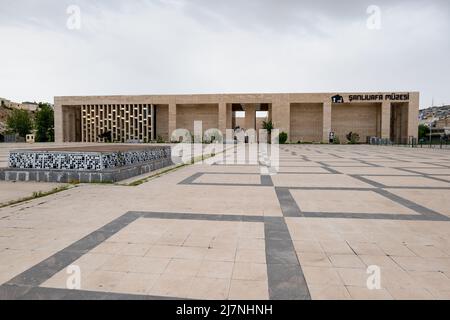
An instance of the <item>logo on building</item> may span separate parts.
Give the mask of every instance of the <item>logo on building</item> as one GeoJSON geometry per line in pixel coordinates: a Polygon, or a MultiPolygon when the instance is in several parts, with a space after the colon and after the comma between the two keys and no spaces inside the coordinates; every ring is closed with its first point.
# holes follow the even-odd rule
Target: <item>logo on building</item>
{"type": "Polygon", "coordinates": [[[344,98],[340,95],[336,95],[331,98],[332,99],[332,103],[344,103],[344,98]]]}

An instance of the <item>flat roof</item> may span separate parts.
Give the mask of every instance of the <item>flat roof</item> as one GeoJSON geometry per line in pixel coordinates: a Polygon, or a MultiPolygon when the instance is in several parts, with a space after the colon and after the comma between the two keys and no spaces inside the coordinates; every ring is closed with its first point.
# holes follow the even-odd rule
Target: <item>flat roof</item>
{"type": "Polygon", "coordinates": [[[83,96],[55,96],[55,105],[70,104],[74,105],[81,104],[97,104],[101,103],[120,104],[132,103],[163,104],[214,104],[222,102],[227,103],[271,103],[287,101],[300,103],[304,102],[315,103],[319,103],[328,102],[334,96],[342,96],[345,102],[380,102],[384,100],[395,102],[418,100],[420,94],[416,91],[391,91],[387,92],[340,92],[318,93],[229,93],[207,94],[170,94],[138,95],[105,95],[83,96]],[[407,95],[407,99],[403,98],[407,95]]]}

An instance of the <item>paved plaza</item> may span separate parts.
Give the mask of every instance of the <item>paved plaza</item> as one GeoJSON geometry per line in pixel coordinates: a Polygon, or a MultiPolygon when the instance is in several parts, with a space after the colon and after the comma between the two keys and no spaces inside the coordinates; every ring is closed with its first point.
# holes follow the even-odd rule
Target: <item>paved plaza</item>
{"type": "MultiPolygon", "coordinates": [[[[280,169],[277,174],[265,175],[260,164],[241,164],[230,161],[235,155],[233,148],[211,159],[212,164],[198,164],[183,167],[136,186],[104,184],[80,184],[60,193],[0,208],[0,299],[269,299],[450,299],[450,151],[395,147],[320,145],[280,145],[280,169]],[[380,287],[370,291],[367,285],[369,265],[379,267],[380,287]],[[73,290],[66,288],[74,265],[81,271],[81,288],[73,290]]],[[[22,197],[25,189],[41,188],[40,184],[1,182],[0,195],[9,201],[22,197]]]]}

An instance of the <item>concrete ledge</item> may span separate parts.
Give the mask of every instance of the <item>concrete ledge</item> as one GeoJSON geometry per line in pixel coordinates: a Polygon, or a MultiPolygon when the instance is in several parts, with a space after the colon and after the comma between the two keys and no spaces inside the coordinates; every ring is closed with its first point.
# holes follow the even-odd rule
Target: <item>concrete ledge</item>
{"type": "Polygon", "coordinates": [[[92,171],[80,170],[69,170],[39,169],[30,169],[6,168],[0,169],[0,180],[11,181],[27,181],[50,182],[68,183],[72,182],[91,183],[111,183],[116,182],[153,171],[169,166],[173,164],[170,158],[165,158],[157,160],[116,168],[92,171]]]}

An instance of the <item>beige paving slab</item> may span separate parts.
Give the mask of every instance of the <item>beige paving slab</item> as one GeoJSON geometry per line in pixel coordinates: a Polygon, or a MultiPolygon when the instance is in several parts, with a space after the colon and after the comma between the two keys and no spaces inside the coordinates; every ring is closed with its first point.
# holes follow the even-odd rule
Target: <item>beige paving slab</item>
{"type": "Polygon", "coordinates": [[[333,265],[332,264],[329,258],[326,254],[322,253],[299,252],[298,252],[297,253],[300,262],[302,266],[319,267],[330,267],[333,265]]]}
{"type": "Polygon", "coordinates": [[[197,274],[198,277],[210,278],[223,279],[230,279],[233,272],[234,262],[213,261],[209,261],[205,260],[206,261],[202,261],[200,268],[197,274]]]}
{"type": "Polygon", "coordinates": [[[342,285],[310,285],[308,286],[312,300],[347,300],[351,299],[350,295],[346,287],[342,285]]]}
{"type": "Polygon", "coordinates": [[[296,160],[290,161],[286,161],[280,160],[279,163],[280,167],[321,167],[321,165],[315,162],[307,161],[296,160]]]}
{"type": "Polygon", "coordinates": [[[233,270],[232,279],[237,280],[258,280],[260,281],[267,280],[267,264],[258,263],[240,262],[235,262],[233,270]]]}
{"type": "Polygon", "coordinates": [[[24,198],[32,196],[34,192],[46,192],[50,191],[55,188],[60,187],[66,184],[54,183],[26,182],[18,182],[4,181],[0,181],[0,205],[5,204],[11,201],[17,201],[24,198]]]}
{"type": "Polygon", "coordinates": [[[310,167],[312,166],[306,167],[296,167],[280,166],[280,169],[277,171],[280,173],[328,173],[330,172],[325,169],[320,167],[310,167]]]}
{"type": "Polygon", "coordinates": [[[387,288],[387,290],[392,297],[397,300],[430,300],[434,299],[433,295],[427,290],[422,288],[414,289],[394,288],[387,288]]]}
{"type": "Polygon", "coordinates": [[[350,176],[333,174],[325,175],[307,174],[303,175],[299,174],[282,174],[273,176],[272,175],[272,179],[275,186],[280,187],[329,187],[352,188],[371,188],[372,186],[351,177],[350,176]]]}
{"type": "Polygon", "coordinates": [[[85,279],[83,287],[86,290],[94,291],[98,291],[113,292],[115,287],[122,281],[126,274],[126,272],[121,272],[98,270],[100,271],[94,271],[88,274],[85,279]]]}
{"type": "Polygon", "coordinates": [[[334,254],[329,256],[329,258],[333,266],[339,268],[365,268],[366,264],[356,255],[342,255],[334,254]]]}
{"type": "Polygon", "coordinates": [[[343,283],[340,277],[335,268],[327,267],[304,266],[303,270],[308,286],[342,286],[343,283]]]}
{"type": "MultiPolygon", "coordinates": [[[[151,219],[139,219],[114,235],[101,245],[74,262],[81,267],[83,289],[90,290],[125,293],[149,294],[196,299],[267,299],[269,292],[265,257],[264,224],[252,223],[151,219]],[[184,264],[176,264],[183,259],[184,264]]],[[[137,187],[128,187],[108,185],[82,185],[64,192],[0,210],[0,283],[4,282],[129,211],[143,211],[281,216],[280,205],[273,187],[197,186],[177,184],[197,172],[222,172],[211,180],[244,181],[226,173],[236,172],[255,180],[260,166],[217,166],[197,165],[184,168],[152,180],[137,187]]],[[[450,294],[450,223],[443,221],[405,221],[381,219],[286,218],[287,224],[313,299],[429,299],[446,299],[450,294]],[[374,292],[365,287],[367,279],[366,265],[378,265],[381,270],[382,290],[374,292]]],[[[391,192],[440,213],[450,215],[445,190],[429,190],[427,186],[441,185],[439,181],[414,176],[393,167],[420,167],[423,173],[447,175],[446,169],[437,165],[450,161],[448,154],[437,150],[416,150],[403,148],[364,146],[319,146],[287,145],[282,153],[282,170],[288,173],[273,176],[273,183],[289,187],[372,187],[351,177],[347,174],[403,174],[398,177],[374,177],[393,179],[389,183],[406,187],[420,183],[424,189],[387,189],[391,192]],[[313,160],[327,162],[336,166],[354,163],[353,157],[376,163],[385,167],[336,167],[340,175],[324,174],[320,164],[304,161],[291,155],[292,150],[313,160]],[[396,157],[399,161],[385,161],[384,156],[396,157]],[[340,160],[330,153],[345,157],[340,160]],[[427,168],[433,166],[424,162],[435,163],[434,169],[427,168]]],[[[372,198],[369,191],[358,193],[336,193],[313,197],[295,189],[301,199],[295,199],[303,211],[307,203],[315,210],[355,210],[349,212],[406,213],[403,207],[385,200],[372,198]]],[[[45,282],[44,286],[65,288],[68,275],[65,269],[45,282]]]]}
{"type": "Polygon", "coordinates": [[[427,163],[421,163],[416,161],[407,163],[399,161],[380,161],[376,164],[386,167],[399,168],[413,168],[414,170],[417,168],[442,168],[441,166],[427,163]]]}
{"type": "Polygon", "coordinates": [[[388,191],[399,196],[431,209],[442,214],[450,216],[450,200],[447,194],[448,190],[430,190],[425,188],[423,189],[414,190],[398,189],[388,189],[388,191]]]}
{"type": "Polygon", "coordinates": [[[434,180],[425,177],[413,176],[396,177],[376,176],[366,176],[367,179],[380,183],[389,187],[407,187],[411,186],[418,187],[450,187],[450,183],[434,180]]]}
{"type": "Polygon", "coordinates": [[[143,186],[140,192],[135,194],[136,200],[134,207],[139,210],[159,212],[212,213],[220,214],[251,215],[282,216],[281,209],[274,189],[270,187],[254,187],[234,186],[172,185],[165,188],[157,184],[147,187],[145,183],[145,190],[143,186]],[[149,201],[148,194],[150,194],[159,201],[149,201]],[[245,197],[241,196],[245,193],[245,197]]]}
{"type": "Polygon", "coordinates": [[[215,300],[223,300],[228,298],[230,287],[230,282],[228,279],[212,278],[205,278],[197,277],[193,279],[191,287],[189,290],[188,296],[194,299],[215,300]]]}
{"type": "Polygon", "coordinates": [[[335,190],[331,191],[325,190],[291,190],[290,192],[302,211],[311,212],[332,212],[371,213],[402,214],[416,214],[416,212],[389,199],[372,191],[335,190]]]}
{"type": "Polygon", "coordinates": [[[249,280],[232,280],[231,283],[230,290],[228,298],[231,300],[265,300],[269,299],[268,286],[267,281],[249,280]]]}
{"type": "Polygon", "coordinates": [[[370,290],[364,287],[348,286],[347,285],[347,289],[353,299],[360,300],[392,300],[393,298],[391,294],[385,289],[378,289],[370,290]]]}
{"type": "MultiPolygon", "coordinates": [[[[333,168],[340,172],[346,174],[351,174],[364,175],[368,174],[373,175],[379,174],[384,175],[406,175],[404,176],[414,175],[414,173],[404,171],[392,168],[378,167],[341,167],[337,168],[333,168]]],[[[378,161],[374,161],[375,164],[378,161]]]]}
{"type": "MultiPolygon", "coordinates": [[[[415,168],[411,170],[425,174],[436,175],[450,175],[450,168],[415,168]]],[[[440,176],[439,177],[440,179],[440,176]]]]}
{"type": "Polygon", "coordinates": [[[320,242],[311,240],[294,240],[293,242],[295,250],[298,252],[303,252],[320,253],[324,251],[324,250],[320,244],[320,242]]]}
{"type": "Polygon", "coordinates": [[[119,281],[117,285],[115,285],[112,291],[118,293],[134,294],[143,295],[147,294],[151,288],[155,285],[156,281],[160,278],[160,275],[154,274],[130,273],[126,273],[124,277],[119,281]]]}
{"type": "Polygon", "coordinates": [[[159,277],[155,282],[151,288],[147,292],[147,294],[151,295],[184,298],[188,298],[191,290],[192,285],[194,281],[194,277],[189,275],[169,274],[164,274],[159,277]]]}
{"type": "Polygon", "coordinates": [[[195,180],[194,183],[206,183],[229,184],[252,184],[259,185],[261,184],[260,175],[256,174],[248,175],[250,174],[221,174],[207,173],[209,174],[204,174],[195,180]]]}

